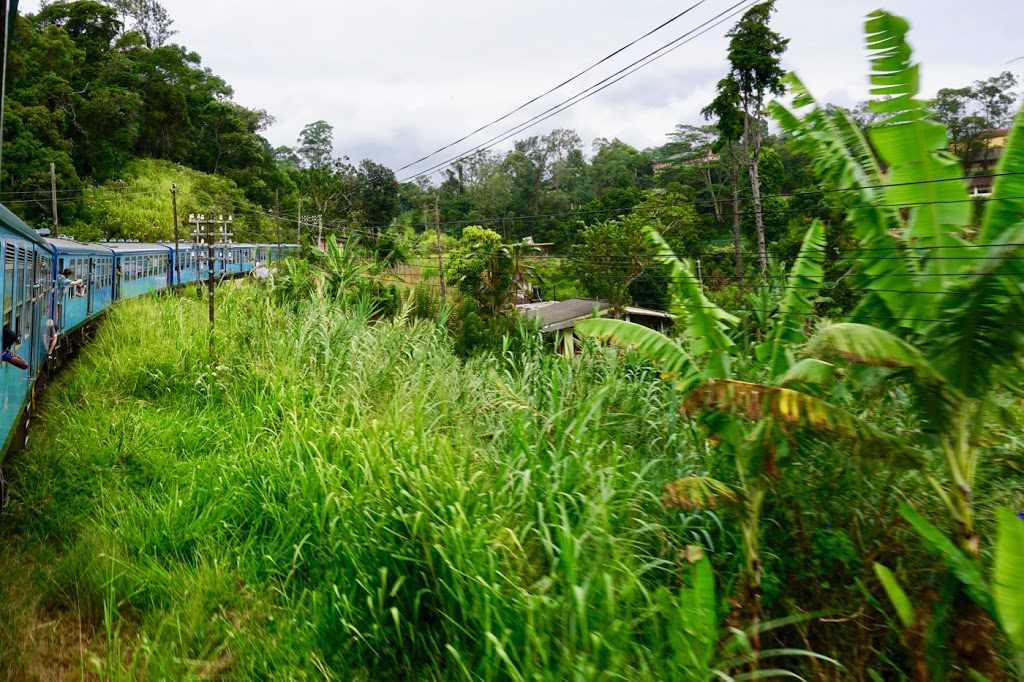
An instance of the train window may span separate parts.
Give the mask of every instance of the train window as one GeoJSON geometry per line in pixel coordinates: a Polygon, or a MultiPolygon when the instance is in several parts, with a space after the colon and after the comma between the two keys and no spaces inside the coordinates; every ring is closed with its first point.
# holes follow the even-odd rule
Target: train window
{"type": "Polygon", "coordinates": [[[10,319],[8,320],[10,328],[16,332],[20,333],[19,324],[22,318],[23,293],[24,267],[24,250],[20,247],[14,247],[14,267],[12,293],[12,311],[10,319]]]}
{"type": "Polygon", "coordinates": [[[14,277],[15,273],[15,250],[13,244],[7,243],[4,248],[4,268],[3,291],[3,324],[11,327],[13,312],[14,277]]]}
{"type": "Polygon", "coordinates": [[[30,280],[30,263],[29,252],[24,248],[20,248],[18,261],[19,267],[19,291],[18,320],[21,336],[26,337],[31,333],[30,309],[29,300],[31,295],[30,280]]]}

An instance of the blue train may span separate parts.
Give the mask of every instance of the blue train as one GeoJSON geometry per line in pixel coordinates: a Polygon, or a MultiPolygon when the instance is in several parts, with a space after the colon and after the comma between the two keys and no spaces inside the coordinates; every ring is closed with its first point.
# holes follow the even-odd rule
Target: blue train
{"type": "MultiPolygon", "coordinates": [[[[117,301],[163,289],[207,281],[208,246],[182,242],[142,243],[122,240],[81,243],[65,237],[45,238],[0,204],[0,251],[4,257],[0,286],[2,293],[4,362],[0,363],[0,436],[3,440],[0,462],[10,448],[24,445],[38,376],[52,364],[55,350],[62,339],[77,340],[85,326],[117,301]]],[[[259,266],[299,253],[297,244],[229,244],[214,248],[214,276],[219,279],[247,274],[259,266]]],[[[0,508],[7,503],[7,488],[0,473],[0,508]]]]}

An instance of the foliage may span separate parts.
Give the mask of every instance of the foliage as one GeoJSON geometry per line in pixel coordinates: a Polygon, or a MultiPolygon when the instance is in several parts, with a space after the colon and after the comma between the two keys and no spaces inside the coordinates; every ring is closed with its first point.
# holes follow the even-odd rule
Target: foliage
{"type": "Polygon", "coordinates": [[[1018,98],[1014,90],[1018,84],[1017,78],[1012,72],[1004,71],[985,80],[978,80],[969,86],[957,88],[943,88],[938,91],[932,104],[937,120],[945,126],[949,134],[949,149],[957,154],[968,171],[973,170],[976,163],[983,170],[990,165],[991,131],[1008,126],[1012,120],[1013,108],[1018,98]]]}
{"type": "Polygon", "coordinates": [[[233,214],[235,239],[243,242],[276,241],[278,237],[273,221],[247,200],[242,192],[232,181],[220,176],[208,174],[165,161],[138,160],[127,163],[117,177],[84,192],[81,218],[71,222],[61,229],[81,240],[108,238],[138,239],[142,241],[174,240],[171,184],[177,184],[179,194],[177,203],[179,237],[188,241],[191,228],[187,220],[190,213],[233,214]]]}
{"type": "Polygon", "coordinates": [[[630,303],[630,286],[644,274],[650,260],[650,251],[644,240],[644,226],[649,221],[637,214],[621,218],[604,220],[582,228],[579,233],[580,241],[571,248],[568,271],[580,282],[590,297],[609,301],[616,309],[630,303]]]}
{"type": "Polygon", "coordinates": [[[3,540],[2,665],[16,676],[55,664],[55,658],[14,644],[38,631],[32,619],[56,613],[98,634],[73,645],[89,675],[175,679],[192,676],[296,678],[319,676],[426,679],[563,678],[583,668],[598,676],[704,680],[712,667],[739,674],[746,665],[749,635],[721,628],[710,565],[699,561],[681,577],[675,563],[701,528],[717,537],[711,518],[696,513],[685,520],[659,503],[662,485],[692,471],[677,456],[695,446],[674,424],[667,390],[629,380],[640,369],[599,357],[574,361],[547,354],[538,344],[513,359],[490,354],[460,361],[445,330],[434,322],[384,321],[370,324],[359,306],[344,310],[313,295],[294,307],[273,305],[257,288],[241,286],[218,295],[216,360],[209,359],[204,304],[187,298],[144,298],[115,308],[79,361],[48,395],[33,449],[19,459],[16,498],[0,529],[3,540]]]}
{"type": "Polygon", "coordinates": [[[511,249],[502,245],[501,236],[492,230],[478,226],[466,226],[445,268],[446,283],[456,286],[465,294],[474,300],[479,313],[492,320],[507,306],[511,298],[514,281],[514,259],[511,249]]]}
{"type": "MultiPolygon", "coordinates": [[[[763,122],[767,96],[781,95],[784,91],[781,55],[785,52],[788,42],[769,27],[770,16],[774,9],[774,0],[769,0],[748,8],[736,26],[727,34],[730,40],[728,50],[729,72],[719,83],[716,98],[704,111],[705,116],[716,119],[721,136],[720,148],[740,141],[743,148],[742,164],[747,167],[752,195],[754,223],[761,275],[766,276],[768,265],[764,219],[765,209],[763,204],[760,171],[762,152],[763,122]]],[[[733,177],[734,189],[739,181],[733,177]]]]}
{"type": "Polygon", "coordinates": [[[327,238],[326,252],[315,249],[309,251],[307,260],[287,259],[273,272],[269,282],[269,289],[274,300],[281,305],[297,308],[311,299],[336,305],[361,306],[368,315],[375,317],[391,317],[398,312],[401,302],[397,288],[382,277],[380,264],[367,264],[361,260],[353,242],[340,246],[333,234],[327,238]]]}
{"type": "Polygon", "coordinates": [[[202,66],[199,55],[169,41],[171,20],[160,3],[150,0],[117,1],[108,6],[97,1],[49,2],[36,14],[17,18],[14,40],[18,47],[9,56],[5,125],[4,176],[0,181],[4,192],[18,192],[20,198],[8,204],[31,222],[49,221],[49,161],[56,163],[59,189],[68,192],[69,200],[60,202],[62,223],[80,216],[83,207],[75,193],[88,179],[100,184],[124,174],[126,164],[140,157],[175,162],[203,172],[224,175],[235,182],[247,200],[270,206],[276,190],[287,197],[294,189],[289,177],[278,168],[261,133],[271,120],[266,112],[244,108],[231,101],[231,86],[202,66]]]}

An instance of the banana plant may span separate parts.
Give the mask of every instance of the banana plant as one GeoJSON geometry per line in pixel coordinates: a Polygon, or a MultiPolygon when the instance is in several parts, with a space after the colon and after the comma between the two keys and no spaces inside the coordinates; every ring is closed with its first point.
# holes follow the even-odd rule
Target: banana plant
{"type": "MultiPolygon", "coordinates": [[[[678,340],[633,323],[611,319],[591,319],[576,324],[576,332],[640,352],[655,364],[684,397],[682,415],[699,421],[712,443],[733,460],[736,469],[735,504],[739,511],[744,554],[743,590],[744,603],[755,631],[760,619],[761,580],[760,521],[763,504],[781,472],[780,466],[790,453],[792,436],[798,430],[809,429],[846,438],[877,443],[885,450],[902,451],[901,442],[824,399],[823,387],[833,380],[834,364],[815,359],[797,360],[796,351],[806,340],[804,325],[812,311],[811,294],[823,283],[824,225],[816,220],[807,231],[800,252],[789,273],[785,292],[771,318],[765,339],[753,351],[762,368],[755,373],[764,381],[743,381],[734,376],[736,366],[748,367],[752,364],[728,333],[739,320],[714,304],[702,290],[690,260],[679,260],[657,232],[648,227],[645,234],[656,256],[670,271],[672,303],[683,332],[678,340]]],[[[722,489],[717,484],[700,485],[700,500],[722,489]]],[[[679,482],[670,488],[673,495],[696,487],[679,482]]]]}
{"type": "MultiPolygon", "coordinates": [[[[1002,369],[1018,366],[1024,344],[1021,323],[1024,304],[1024,110],[1017,115],[996,173],[992,196],[986,204],[980,230],[971,225],[971,205],[959,160],[948,152],[947,130],[934,120],[926,101],[918,98],[919,68],[906,41],[907,21],[878,10],[869,15],[865,26],[871,59],[872,109],[885,117],[870,128],[871,146],[842,110],[827,111],[818,104],[794,74],[787,77],[793,97],[791,110],[775,102],[770,110],[782,128],[813,157],[821,179],[852,196],[847,219],[860,246],[850,256],[851,277],[866,294],[850,318],[883,329],[920,349],[933,375],[923,386],[932,386],[941,377],[942,391],[921,391],[920,407],[946,465],[946,484],[935,484],[955,523],[959,545],[974,557],[979,551],[973,508],[974,478],[981,461],[983,439],[992,400],[1009,374],[1002,369]]],[[[906,354],[893,340],[869,333],[865,327],[839,326],[823,331],[838,351],[842,345],[874,344],[867,355],[851,354],[853,361],[890,367],[886,350],[906,354]],[[841,342],[842,333],[854,336],[841,342]]]]}
{"type": "MultiPolygon", "coordinates": [[[[922,517],[910,505],[902,504],[900,513],[918,533],[927,547],[943,561],[965,587],[966,594],[998,624],[1011,648],[1013,665],[1018,675],[1024,679],[1024,573],[1019,569],[1024,563],[1024,521],[1010,509],[1003,508],[997,511],[997,538],[991,578],[988,582],[973,560],[949,541],[941,531],[922,517]]],[[[875,562],[874,569],[904,629],[910,634],[918,624],[917,611],[893,572],[885,566],[875,562]]],[[[940,679],[946,675],[948,664],[943,655],[945,642],[936,638],[937,629],[929,628],[925,636],[933,640],[924,647],[941,655],[925,657],[930,679],[940,679]]],[[[985,679],[976,673],[974,679],[985,679]]]]}

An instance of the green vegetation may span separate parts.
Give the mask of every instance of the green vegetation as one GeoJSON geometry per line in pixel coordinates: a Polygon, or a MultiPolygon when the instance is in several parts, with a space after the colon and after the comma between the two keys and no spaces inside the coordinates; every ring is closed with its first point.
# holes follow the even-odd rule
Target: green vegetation
{"type": "MultiPolygon", "coordinates": [[[[1,527],[0,671],[12,677],[463,679],[467,680],[630,679],[1010,680],[1024,675],[1024,403],[1020,398],[1024,338],[1024,110],[1009,120],[1016,82],[1007,74],[923,101],[905,20],[878,10],[867,18],[873,101],[852,111],[817,102],[796,76],[778,70],[786,40],[769,29],[771,1],[752,6],[730,34],[730,69],[708,111],[714,127],[680,126],[661,150],[638,151],[619,140],[598,140],[588,160],[575,133],[564,129],[518,141],[507,154],[480,152],[450,169],[441,184],[401,183],[381,164],[335,157],[332,126],[322,120],[304,127],[295,149],[278,148],[245,167],[206,167],[200,144],[187,161],[131,144],[96,167],[75,217],[84,235],[165,236],[169,181],[182,186],[181,213],[232,206],[254,235],[277,229],[260,211],[271,186],[326,221],[327,248],[286,263],[266,282],[224,287],[211,351],[202,304],[190,297],[148,298],[116,307],[76,364],[48,390],[29,451],[12,459],[13,504],[1,527]],[[511,311],[513,300],[534,285],[610,300],[610,317],[582,321],[556,344],[511,311]],[[630,302],[671,310],[676,325],[662,332],[614,318],[630,302]],[[987,173],[992,195],[980,201],[968,193],[971,173],[987,173]],[[1009,125],[995,174],[988,165],[996,126],[1009,125]],[[270,157],[279,186],[247,176],[270,157]],[[439,300],[437,214],[448,299],[439,300]],[[773,116],[782,133],[770,135],[764,117],[773,116]],[[765,104],[785,87],[791,99],[765,104]]],[[[126,32],[101,3],[53,3],[20,29],[83,69],[78,50],[110,68],[179,55],[195,90],[226,104],[227,91],[180,50],[160,48],[170,25],[158,12],[126,32]]]]}
{"type": "Polygon", "coordinates": [[[663,484],[702,466],[691,430],[675,419],[671,389],[638,379],[646,370],[603,354],[569,362],[534,345],[515,357],[484,355],[464,363],[455,356],[443,326],[404,318],[369,326],[358,304],[343,310],[315,296],[293,311],[268,304],[267,294],[251,287],[229,287],[221,298],[215,361],[208,360],[203,305],[186,297],[149,299],[117,307],[74,367],[47,394],[42,426],[18,464],[17,499],[4,523],[2,659],[14,675],[54,661],[113,677],[251,676],[452,679],[620,675],[632,678],[684,677],[696,666],[725,666],[743,653],[720,632],[708,576],[687,546],[722,536],[714,514],[668,510],[659,502],[663,484]],[[81,624],[84,640],[23,648],[41,623],[53,618],[81,624]],[[695,583],[685,578],[686,555],[695,563],[695,583]],[[706,613],[687,607],[700,598],[706,613]]]}

